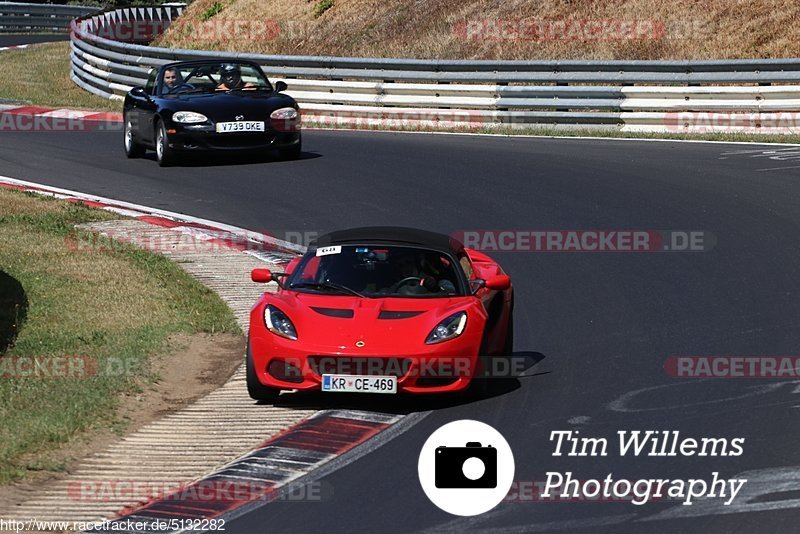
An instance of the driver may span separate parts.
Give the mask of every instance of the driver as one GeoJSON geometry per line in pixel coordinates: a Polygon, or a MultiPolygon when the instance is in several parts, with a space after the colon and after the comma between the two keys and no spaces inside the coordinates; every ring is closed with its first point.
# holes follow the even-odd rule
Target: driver
{"type": "Polygon", "coordinates": [[[253,89],[257,86],[251,82],[244,83],[241,77],[241,67],[237,64],[223,64],[220,68],[220,83],[215,90],[220,91],[227,91],[237,89],[253,89]]]}
{"type": "Polygon", "coordinates": [[[182,81],[180,74],[176,68],[169,68],[164,71],[163,79],[165,92],[169,92],[177,87],[181,85],[182,81]]]}
{"type": "Polygon", "coordinates": [[[399,284],[403,280],[409,280],[396,289],[400,294],[421,294],[438,291],[435,278],[427,274],[421,267],[416,253],[408,251],[409,252],[400,252],[396,260],[396,267],[399,278],[395,284],[399,284]]]}

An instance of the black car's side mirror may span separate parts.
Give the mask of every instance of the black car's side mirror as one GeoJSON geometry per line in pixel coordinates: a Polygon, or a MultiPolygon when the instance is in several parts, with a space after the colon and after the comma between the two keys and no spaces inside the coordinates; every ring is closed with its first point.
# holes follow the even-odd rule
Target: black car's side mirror
{"type": "Polygon", "coordinates": [[[277,92],[281,92],[286,90],[288,86],[287,85],[284,81],[277,81],[275,84],[275,91],[277,92]]]}
{"type": "Polygon", "coordinates": [[[148,100],[150,100],[150,96],[148,95],[146,91],[143,87],[140,87],[136,86],[138,87],[133,87],[130,92],[130,93],[133,97],[140,98],[148,100]]]}

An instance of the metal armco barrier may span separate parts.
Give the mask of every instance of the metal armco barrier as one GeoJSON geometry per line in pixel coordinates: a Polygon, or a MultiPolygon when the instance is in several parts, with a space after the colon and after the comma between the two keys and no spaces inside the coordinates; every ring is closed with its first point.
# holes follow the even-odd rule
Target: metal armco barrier
{"type": "Polygon", "coordinates": [[[136,43],[164,30],[183,12],[183,7],[123,8],[76,19],[71,26],[72,78],[81,88],[106,98],[121,99],[132,86],[144,85],[150,69],[171,61],[231,57],[257,61],[271,79],[285,79],[289,93],[300,102],[306,121],[346,126],[402,126],[436,128],[512,127],[603,128],[642,132],[703,132],[800,133],[800,63],[800,59],[691,61],[492,61],[385,59],[265,55],[159,48],[136,43]]]}
{"type": "Polygon", "coordinates": [[[66,33],[69,29],[70,23],[74,18],[98,12],[100,8],[84,6],[36,4],[31,3],[0,2],[0,33],[66,33]]]}

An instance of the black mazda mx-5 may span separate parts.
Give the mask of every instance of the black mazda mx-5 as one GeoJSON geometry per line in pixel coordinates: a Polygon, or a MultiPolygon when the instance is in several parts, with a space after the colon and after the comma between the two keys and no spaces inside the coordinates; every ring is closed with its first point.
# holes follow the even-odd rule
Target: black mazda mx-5
{"type": "Polygon", "coordinates": [[[256,63],[240,60],[207,60],[171,63],[152,70],[145,87],[133,87],[126,96],[124,103],[124,145],[126,155],[130,158],[143,156],[147,147],[155,150],[158,163],[162,166],[171,164],[179,153],[200,150],[277,150],[283,159],[296,159],[301,152],[300,111],[294,99],[281,93],[287,86],[280,80],[273,86],[256,63]]]}

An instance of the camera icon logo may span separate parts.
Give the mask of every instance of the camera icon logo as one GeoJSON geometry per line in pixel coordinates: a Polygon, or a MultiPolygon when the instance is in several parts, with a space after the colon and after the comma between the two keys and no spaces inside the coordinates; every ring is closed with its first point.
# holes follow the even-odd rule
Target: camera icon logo
{"type": "Polygon", "coordinates": [[[443,425],[428,438],[421,451],[418,464],[418,472],[422,488],[433,504],[453,515],[472,516],[487,512],[499,504],[507,495],[514,479],[514,458],[510,447],[502,435],[490,425],[475,420],[460,420],[443,425]]]}
{"type": "Polygon", "coordinates": [[[490,446],[482,447],[480,442],[468,442],[465,447],[451,447],[441,446],[436,448],[435,465],[435,487],[440,488],[495,488],[497,484],[497,450],[490,446]]]}

